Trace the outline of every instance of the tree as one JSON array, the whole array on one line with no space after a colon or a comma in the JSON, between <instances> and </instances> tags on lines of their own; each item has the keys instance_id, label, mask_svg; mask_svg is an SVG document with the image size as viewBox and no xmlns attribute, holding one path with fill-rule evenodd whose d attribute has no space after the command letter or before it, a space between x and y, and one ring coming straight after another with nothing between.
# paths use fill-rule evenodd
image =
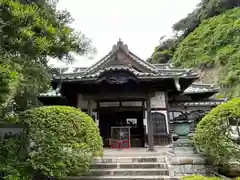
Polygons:
<instances>
[{"instance_id":1,"label":"tree","mask_svg":"<svg viewBox=\"0 0 240 180\"><path fill-rule=\"evenodd\" d=\"M236 97L240 96L239 90L240 76L240 52L239 54L240 42L239 34L240 24L239 18L240 16L240 11L239 7L234 9L230 10L225 13L207 20L203 21L201 25L197 28L182 41L177 49L174 54L173 60L174 64L178 66L191 67L199 68L203 70L212 68L221 70L220 71L218 79L223 91L227 93L225 94L230 97Z\"/></svg>"},{"instance_id":2,"label":"tree","mask_svg":"<svg viewBox=\"0 0 240 180\"><path fill-rule=\"evenodd\" d=\"M19 85L17 89L17 93L13 96L18 106L19 110L23 110L36 105L36 97L39 92L45 90L48 86L51 75L49 72L49 68L47 65L49 57L69 61L73 61L72 53L76 53L82 55L89 51L94 50L91 46L91 41L86 38L83 34L75 31L68 25L72 20L70 14L65 11L57 11L55 7L55 3L41 0L37 1L24 1L0 0L0 33L0 58L1 56L0 64L11 66L12 69L20 74L22 78L19 81Z\"/></svg>"},{"instance_id":3,"label":"tree","mask_svg":"<svg viewBox=\"0 0 240 180\"><path fill-rule=\"evenodd\" d=\"M18 140L14 139L8 139L1 142L0 151L0 169L4 170L9 177L13 177L17 179L25 179L30 180L33 175L55 176L57 179L69 176L80 175L88 170L90 164L94 156L102 154L103 148L102 140L98 128L93 119L78 109L72 107L60 106L52 106L48 107L33 108L22 113L18 116L7 119L9 122L22 125L26 128L22 139Z\"/></svg>"},{"instance_id":4,"label":"tree","mask_svg":"<svg viewBox=\"0 0 240 180\"><path fill-rule=\"evenodd\" d=\"M240 104L240 98L236 98L224 104L220 105L215 108L203 118L197 126L195 135L194 136L194 142L199 149L205 154L213 158L217 164L228 164L231 160L236 161L240 161L240 108L239 110Z\"/></svg>"},{"instance_id":5,"label":"tree","mask_svg":"<svg viewBox=\"0 0 240 180\"><path fill-rule=\"evenodd\" d=\"M11 70L9 66L4 66L0 65L0 116L2 116L6 113L4 112L8 112L8 105L12 103L11 102L13 94L15 94L18 84L19 79L20 77L16 71Z\"/></svg>"},{"instance_id":6,"label":"tree","mask_svg":"<svg viewBox=\"0 0 240 180\"><path fill-rule=\"evenodd\" d=\"M237 0L201 0L201 1L197 6L197 8L186 17L182 19L173 25L173 30L176 31L181 31L183 34L184 39L186 37L192 32L205 20L210 18L221 14L227 11L227 10L235 8L240 6L240 2Z\"/></svg>"},{"instance_id":7,"label":"tree","mask_svg":"<svg viewBox=\"0 0 240 180\"><path fill-rule=\"evenodd\" d=\"M151 63L165 63L169 62L172 58L177 44L177 39L176 37L169 39L164 39L164 37L162 37L161 40L160 45L159 45L155 48L154 52L151 57L148 61Z\"/></svg>"}]
</instances>

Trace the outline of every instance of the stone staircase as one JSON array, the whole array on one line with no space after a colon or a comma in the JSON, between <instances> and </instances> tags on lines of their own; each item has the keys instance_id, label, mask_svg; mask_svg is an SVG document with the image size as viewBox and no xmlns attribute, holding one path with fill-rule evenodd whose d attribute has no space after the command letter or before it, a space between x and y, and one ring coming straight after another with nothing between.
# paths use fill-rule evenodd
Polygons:
<instances>
[{"instance_id":1,"label":"stone staircase","mask_svg":"<svg viewBox=\"0 0 240 180\"><path fill-rule=\"evenodd\" d=\"M101 180L110 179L125 180L129 179L140 180L179 180L179 177L170 177L168 168L167 164L163 155L159 156L145 156L147 155L139 157L123 156L122 157L114 156L113 157L107 156L100 158L96 158L93 163L89 172L81 177L71 177L68 179L83 180Z\"/></svg>"}]
</instances>

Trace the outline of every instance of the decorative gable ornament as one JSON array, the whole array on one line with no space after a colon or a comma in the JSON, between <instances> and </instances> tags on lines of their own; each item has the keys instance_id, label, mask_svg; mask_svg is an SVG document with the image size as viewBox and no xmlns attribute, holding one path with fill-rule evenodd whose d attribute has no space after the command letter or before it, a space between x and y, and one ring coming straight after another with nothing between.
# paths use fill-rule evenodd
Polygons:
<instances>
[{"instance_id":1,"label":"decorative gable ornament","mask_svg":"<svg viewBox=\"0 0 240 180\"><path fill-rule=\"evenodd\" d=\"M100 80L96 81L99 83L103 81L105 81L110 84L124 84L132 80L132 81L137 82L138 82L137 78L131 74L129 73L124 72L120 73L119 72L116 72L112 73L107 73L98 79Z\"/></svg>"}]
</instances>

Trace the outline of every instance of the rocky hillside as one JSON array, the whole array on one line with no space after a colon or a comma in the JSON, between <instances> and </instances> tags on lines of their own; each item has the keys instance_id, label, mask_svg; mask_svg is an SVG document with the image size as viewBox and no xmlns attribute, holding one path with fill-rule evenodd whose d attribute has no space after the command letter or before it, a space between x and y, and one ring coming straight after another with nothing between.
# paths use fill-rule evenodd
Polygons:
<instances>
[{"instance_id":1,"label":"rocky hillside","mask_svg":"<svg viewBox=\"0 0 240 180\"><path fill-rule=\"evenodd\" d=\"M218 83L229 96L240 96L240 8L235 8L230 10L229 10L222 14L206 20L204 21L191 33L179 44L174 54L173 59L173 63L177 66L192 67L196 68L200 70L202 75L201 81L206 82L206 81L216 83Z\"/></svg>"}]
</instances>

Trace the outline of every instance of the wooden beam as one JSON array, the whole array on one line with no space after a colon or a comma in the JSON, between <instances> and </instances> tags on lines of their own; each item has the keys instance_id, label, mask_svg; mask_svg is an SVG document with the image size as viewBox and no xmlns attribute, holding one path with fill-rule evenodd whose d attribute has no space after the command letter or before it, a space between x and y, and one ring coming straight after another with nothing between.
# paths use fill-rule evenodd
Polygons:
<instances>
[{"instance_id":1,"label":"wooden beam","mask_svg":"<svg viewBox=\"0 0 240 180\"><path fill-rule=\"evenodd\" d=\"M147 94L145 93L127 93L121 92L123 93L99 93L92 95L88 94L84 94L83 98L87 100L89 99L101 101L102 100L114 100L116 101L129 99L130 100L134 100L138 99L141 100L146 100L147 98Z\"/></svg>"},{"instance_id":2,"label":"wooden beam","mask_svg":"<svg viewBox=\"0 0 240 180\"><path fill-rule=\"evenodd\" d=\"M97 103L97 109L96 107L97 114L97 118L99 121L99 117L100 105L99 101L95 102Z\"/></svg>"}]
</instances>

